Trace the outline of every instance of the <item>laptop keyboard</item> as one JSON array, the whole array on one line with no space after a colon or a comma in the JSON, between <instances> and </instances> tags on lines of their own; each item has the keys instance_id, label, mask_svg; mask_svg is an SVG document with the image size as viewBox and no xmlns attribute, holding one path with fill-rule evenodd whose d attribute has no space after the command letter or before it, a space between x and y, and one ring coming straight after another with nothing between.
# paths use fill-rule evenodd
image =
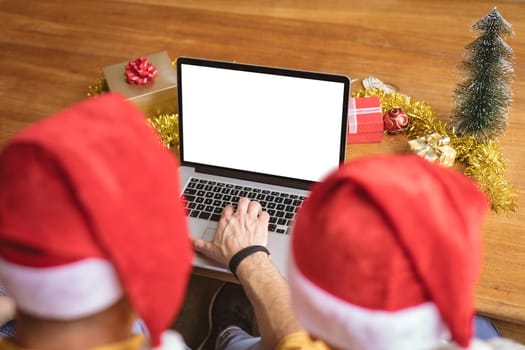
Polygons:
<instances>
[{"instance_id":1,"label":"laptop keyboard","mask_svg":"<svg viewBox=\"0 0 525 350\"><path fill-rule=\"evenodd\" d=\"M273 191L246 186L236 185L234 184L191 177L181 196L186 202L186 208L189 216L213 221L219 221L221 213L224 207L231 203L236 208L239 199L243 197L258 201L261 205L263 210L267 211L270 216L269 231L284 234L288 234L289 228L293 225L296 212L306 197L288 193Z\"/></svg>"}]
</instances>

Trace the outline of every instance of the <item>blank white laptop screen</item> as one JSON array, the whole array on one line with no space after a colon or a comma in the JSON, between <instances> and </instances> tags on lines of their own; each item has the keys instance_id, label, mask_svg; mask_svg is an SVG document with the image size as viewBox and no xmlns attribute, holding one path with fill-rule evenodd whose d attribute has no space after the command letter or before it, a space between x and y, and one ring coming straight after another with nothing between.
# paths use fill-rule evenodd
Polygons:
<instances>
[{"instance_id":1,"label":"blank white laptop screen","mask_svg":"<svg viewBox=\"0 0 525 350\"><path fill-rule=\"evenodd\" d=\"M195 65L181 63L180 68L181 97L183 129L183 161L316 182L320 180L329 172L337 168L340 163L342 117L345 94L345 83L330 81Z\"/></svg>"}]
</instances>

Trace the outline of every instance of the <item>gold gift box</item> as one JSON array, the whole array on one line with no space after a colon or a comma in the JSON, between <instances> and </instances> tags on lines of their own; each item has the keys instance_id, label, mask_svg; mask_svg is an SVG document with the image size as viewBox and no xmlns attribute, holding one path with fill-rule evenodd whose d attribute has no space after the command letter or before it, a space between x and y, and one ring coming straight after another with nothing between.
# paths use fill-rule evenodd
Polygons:
<instances>
[{"instance_id":1,"label":"gold gift box","mask_svg":"<svg viewBox=\"0 0 525 350\"><path fill-rule=\"evenodd\" d=\"M157 53L146 56L158 71L156 76L145 85L128 84L125 74L125 67L129 61L127 61L112 65L103 68L103 72L110 91L120 93L134 103L148 116L155 116L161 114L170 114L177 113L177 76L171 60L166 51Z\"/></svg>"},{"instance_id":2,"label":"gold gift box","mask_svg":"<svg viewBox=\"0 0 525 350\"><path fill-rule=\"evenodd\" d=\"M438 161L442 165L449 167L453 166L457 153L455 149L449 146L450 140L449 136L443 136L437 133L434 133L408 141L410 148L418 155L432 162Z\"/></svg>"}]
</instances>

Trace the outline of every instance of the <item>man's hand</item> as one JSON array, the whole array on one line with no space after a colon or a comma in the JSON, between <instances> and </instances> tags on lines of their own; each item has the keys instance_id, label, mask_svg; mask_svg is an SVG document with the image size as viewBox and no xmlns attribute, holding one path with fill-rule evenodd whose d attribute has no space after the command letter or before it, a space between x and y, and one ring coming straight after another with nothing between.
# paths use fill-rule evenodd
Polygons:
<instances>
[{"instance_id":1,"label":"man's hand","mask_svg":"<svg viewBox=\"0 0 525 350\"><path fill-rule=\"evenodd\" d=\"M227 266L232 257L240 250L249 246L258 245L266 246L267 242L268 232L269 214L262 210L259 203L245 198L241 198L238 203L237 209L235 212L232 205L228 205L223 211L213 241L206 241L199 239L193 239L193 245L195 250L216 261L225 266Z\"/></svg>"},{"instance_id":2,"label":"man's hand","mask_svg":"<svg viewBox=\"0 0 525 350\"><path fill-rule=\"evenodd\" d=\"M288 285L265 253L259 252L247 256L237 267L237 276L254 309L264 349L275 349L279 341L285 336L303 330L294 317L291 307ZM245 198L240 198L236 212L230 204L224 209L213 241L206 241L198 239L193 239L194 249L224 265L227 266L233 255L245 247L256 245L266 245L268 236L269 213L263 212L259 203Z\"/></svg>"}]
</instances>

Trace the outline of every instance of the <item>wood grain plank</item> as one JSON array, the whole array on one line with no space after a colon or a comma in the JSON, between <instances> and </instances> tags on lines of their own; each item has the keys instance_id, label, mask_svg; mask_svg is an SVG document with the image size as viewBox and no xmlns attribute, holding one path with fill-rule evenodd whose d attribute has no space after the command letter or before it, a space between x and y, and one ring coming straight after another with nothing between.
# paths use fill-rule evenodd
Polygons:
<instances>
[{"instance_id":1,"label":"wood grain plank","mask_svg":"<svg viewBox=\"0 0 525 350\"><path fill-rule=\"evenodd\" d=\"M453 107L451 95L455 85L463 79L457 68L465 47L474 37L470 25L497 5L498 9L515 28L516 36L507 39L515 54L514 100L510 110L508 131L500 141L508 164L506 177L515 186L520 206L515 213L499 214L491 213L482 234L485 250L484 268L476 292L476 305L479 311L501 321L512 336L519 338L525 325L525 145L525 3L521 1L424 1L408 0L386 1L376 0L340 1L255 1L245 2L230 0L173 1L167 0L49 1L5 0L0 3L0 145L21 128L86 97L87 85L96 82L104 66L150 53L167 50L171 57L192 56L346 74L357 80L372 75L394 85L402 92L431 104L441 121L447 119ZM349 159L371 154L403 152L407 149L404 136L385 137L381 144L348 146ZM525 334L519 340L525 342Z\"/></svg>"}]
</instances>

